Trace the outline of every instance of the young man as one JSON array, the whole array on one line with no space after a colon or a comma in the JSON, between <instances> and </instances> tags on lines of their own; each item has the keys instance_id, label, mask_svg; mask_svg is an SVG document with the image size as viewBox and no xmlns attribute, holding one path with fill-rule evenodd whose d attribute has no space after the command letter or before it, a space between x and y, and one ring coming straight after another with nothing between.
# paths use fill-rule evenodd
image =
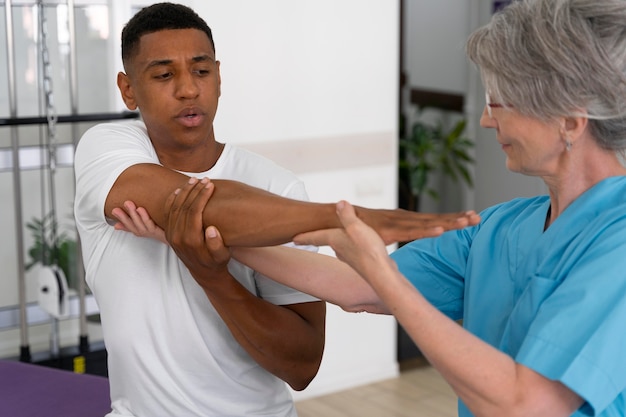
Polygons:
<instances>
[{"instance_id":1,"label":"young man","mask_svg":"<svg viewBox=\"0 0 626 417\"><path fill-rule=\"evenodd\" d=\"M105 216L118 201L132 196L152 208L163 204L157 199L159 190L180 183L181 171L194 178L207 176L234 179L289 198L303 200L307 198L303 185L294 175L263 158L215 141L212 125L220 92L219 63L216 59L209 27L191 10L180 5L158 4L142 9L126 26L122 35L124 72L118 75L118 85L127 107L140 110L143 122L100 124L86 133L76 151L77 194L76 217L84 252L87 280L98 302L108 356L112 406L111 416L251 416L256 415L295 416L295 408L285 382L297 390L304 389L317 373L324 347L325 303L276 283L235 262L211 270L210 284L199 285L194 278L200 267L191 259L181 259L166 245L120 232L108 226Z\"/></svg>"},{"instance_id":2,"label":"young man","mask_svg":"<svg viewBox=\"0 0 626 417\"><path fill-rule=\"evenodd\" d=\"M303 201L307 197L302 184L290 173L263 158L216 141L213 125L220 93L220 75L210 28L195 12L184 6L161 2L141 10L126 26L122 34L122 54L125 72L118 75L118 86L128 109L141 111L142 122L101 124L89 130L80 141L75 156L76 182L75 212L86 268L86 279L98 302L108 355L112 405L111 416L295 416L295 409L285 382L297 390L305 389L317 372L323 354L325 303L269 280L235 261L207 263L205 258L174 250L160 242L137 237L111 227L114 209L132 201L143 208L167 234L185 215L170 219L164 203L177 187L203 198L209 192L214 194L203 210L203 223L218 226L226 244L258 246L288 243L298 232L340 226L332 204L315 204ZM437 235L445 229L463 227L472 221L469 215L428 216L399 211L359 209L361 217L389 241ZM197 180L207 177L223 180ZM184 213L188 205L179 208Z\"/></svg>"}]
</instances>

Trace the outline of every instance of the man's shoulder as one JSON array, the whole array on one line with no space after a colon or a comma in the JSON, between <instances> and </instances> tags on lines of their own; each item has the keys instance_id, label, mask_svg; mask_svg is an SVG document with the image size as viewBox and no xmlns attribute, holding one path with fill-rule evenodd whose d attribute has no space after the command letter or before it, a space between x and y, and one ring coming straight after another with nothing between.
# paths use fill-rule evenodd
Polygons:
<instances>
[{"instance_id":1,"label":"man's shoulder","mask_svg":"<svg viewBox=\"0 0 626 417\"><path fill-rule=\"evenodd\" d=\"M281 195L287 196L298 199L308 199L303 183L297 175L290 170L281 166L265 156L242 147L227 144L214 173L223 178L232 179Z\"/></svg>"},{"instance_id":2,"label":"man's shoulder","mask_svg":"<svg viewBox=\"0 0 626 417\"><path fill-rule=\"evenodd\" d=\"M133 120L129 121L115 121L96 124L87 130L83 136L84 137L99 136L110 134L114 134L118 135L121 134L138 135L148 137L147 129L143 121L139 120Z\"/></svg>"},{"instance_id":3,"label":"man's shoulder","mask_svg":"<svg viewBox=\"0 0 626 417\"><path fill-rule=\"evenodd\" d=\"M145 147L151 143L145 125L142 121L134 120L132 121L127 121L100 123L89 128L81 137L77 146L77 154L87 151L100 151L111 148L122 148L124 144L133 144Z\"/></svg>"},{"instance_id":4,"label":"man's shoulder","mask_svg":"<svg viewBox=\"0 0 626 417\"><path fill-rule=\"evenodd\" d=\"M233 157L251 160L251 161L264 164L272 165L280 168L285 169L275 162L274 161L258 152L249 149L243 145L227 144L226 143L226 147L232 152Z\"/></svg>"},{"instance_id":5,"label":"man's shoulder","mask_svg":"<svg viewBox=\"0 0 626 417\"><path fill-rule=\"evenodd\" d=\"M227 155L225 155L229 162L236 161L238 166L245 167L249 170L256 171L260 173L266 173L272 176L279 175L284 175L295 178L297 177L292 171L284 167L267 157L261 154L237 145L227 144L225 150Z\"/></svg>"},{"instance_id":6,"label":"man's shoulder","mask_svg":"<svg viewBox=\"0 0 626 417\"><path fill-rule=\"evenodd\" d=\"M84 133L77 145L74 156L75 168L78 172L93 165L94 161L98 161L98 166L105 167L104 161L113 164L117 164L126 161L132 160L136 163L158 160L144 124L139 121L124 121L118 122L103 123L93 126Z\"/></svg>"}]
</instances>

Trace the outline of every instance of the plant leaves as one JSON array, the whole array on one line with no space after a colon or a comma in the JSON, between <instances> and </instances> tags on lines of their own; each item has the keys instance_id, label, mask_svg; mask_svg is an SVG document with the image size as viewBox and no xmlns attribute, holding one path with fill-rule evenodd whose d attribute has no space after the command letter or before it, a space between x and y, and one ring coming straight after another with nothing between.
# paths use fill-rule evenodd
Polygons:
<instances>
[{"instance_id":1,"label":"plant leaves","mask_svg":"<svg viewBox=\"0 0 626 417\"><path fill-rule=\"evenodd\" d=\"M428 187L428 181L431 174L439 172L457 182L461 180L468 186L473 187L473 181L469 167L474 163L474 159L468 151L473 148L474 144L469 138L463 136L467 123L465 119L459 120L451 129L446 131L441 123L434 125L427 124L416 117L414 123L408 130L408 134L399 138L399 177L401 182L408 182L408 187L417 198L425 193L438 200L438 192Z\"/></svg>"}]
</instances>

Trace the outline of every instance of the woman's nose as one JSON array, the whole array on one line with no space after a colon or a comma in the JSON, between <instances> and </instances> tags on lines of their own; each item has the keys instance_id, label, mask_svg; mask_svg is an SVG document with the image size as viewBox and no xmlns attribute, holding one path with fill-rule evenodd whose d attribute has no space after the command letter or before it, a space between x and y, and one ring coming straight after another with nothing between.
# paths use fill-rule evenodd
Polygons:
<instances>
[{"instance_id":1,"label":"woman's nose","mask_svg":"<svg viewBox=\"0 0 626 417\"><path fill-rule=\"evenodd\" d=\"M486 128L495 128L497 124L496 119L490 116L486 105L485 105L479 121L481 127Z\"/></svg>"}]
</instances>

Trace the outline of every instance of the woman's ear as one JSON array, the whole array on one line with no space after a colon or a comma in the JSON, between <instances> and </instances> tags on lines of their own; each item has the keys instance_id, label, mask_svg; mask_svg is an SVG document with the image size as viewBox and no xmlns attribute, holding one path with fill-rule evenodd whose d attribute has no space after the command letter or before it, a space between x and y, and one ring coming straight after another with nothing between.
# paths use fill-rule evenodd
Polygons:
<instances>
[{"instance_id":1,"label":"woman's ear","mask_svg":"<svg viewBox=\"0 0 626 417\"><path fill-rule=\"evenodd\" d=\"M132 111L137 109L137 104L134 96L134 92L128 75L120 71L117 76L117 84L123 100L127 108Z\"/></svg>"},{"instance_id":2,"label":"woman's ear","mask_svg":"<svg viewBox=\"0 0 626 417\"><path fill-rule=\"evenodd\" d=\"M586 116L580 115L578 116L566 117L564 120L563 128L567 137L571 139L574 142L584 133L588 125L589 120Z\"/></svg>"}]
</instances>

